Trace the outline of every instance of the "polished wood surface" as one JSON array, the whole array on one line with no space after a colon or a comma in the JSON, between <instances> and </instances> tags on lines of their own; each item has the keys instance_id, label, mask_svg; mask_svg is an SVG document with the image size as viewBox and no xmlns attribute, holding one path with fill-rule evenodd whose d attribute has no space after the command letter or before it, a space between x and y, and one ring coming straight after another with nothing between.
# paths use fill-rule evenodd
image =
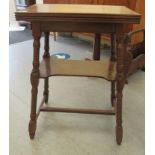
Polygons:
<instances>
[{"instance_id":1,"label":"polished wood surface","mask_svg":"<svg viewBox=\"0 0 155 155\"><path fill-rule=\"evenodd\" d=\"M75 108L77 109L73 108L67 108L53 107L43 107L39 110L41 111L52 112L62 112L66 113L64 112L71 113L76 113L89 114L93 114L104 115L102 114L107 115L115 115L115 111L112 109L113 110L108 110L94 109L81 109Z\"/></svg>"},{"instance_id":2,"label":"polished wood surface","mask_svg":"<svg viewBox=\"0 0 155 155\"><path fill-rule=\"evenodd\" d=\"M33 67L31 75L32 94L31 97L31 110L29 128L29 134L31 139L33 139L35 134L37 119L41 111L65 112L82 113L110 114L115 115L116 119L116 141L119 146L122 141L123 136L122 117L122 102L123 90L128 73L132 58L131 55L127 49L128 43L128 35L125 35L126 31L124 27L130 24L140 23L140 14L137 13L125 7L121 6L106 6L94 5L96 6L86 5L33 5L24 11L20 11L16 12L16 20L26 20L32 22L32 31L34 39L33 48ZM47 102L48 90L48 83L47 78L50 76L89 76L100 77L115 82L111 84L111 99L113 110L108 110L84 109L48 107L49 108L43 107L44 102ZM111 43L112 43L111 56L108 61L104 60L97 61L79 60L63 60L53 59L53 57L49 57L49 47L48 40L49 42L48 33L48 32L53 31L59 32L62 31L80 32L84 31L88 32L92 32L96 34L105 33L110 33L112 38ZM37 113L37 98L39 81L40 77L45 79L44 88L43 99ZM45 48L44 57L41 64L39 60L40 50L40 37L42 32L46 33L45 34ZM65 9L61 10L62 6ZM98 34L98 41L100 40Z\"/></svg>"},{"instance_id":3,"label":"polished wood surface","mask_svg":"<svg viewBox=\"0 0 155 155\"><path fill-rule=\"evenodd\" d=\"M140 16L141 15L124 6L112 6L104 5L106 6L100 5L82 5L62 4L37 4L29 7L24 10L18 11L14 14L16 14L16 19L19 20L35 21L44 20L50 21L57 20L54 18L58 17L67 18L75 18L82 21L83 21L87 20L83 18L89 18L87 19L91 22L96 21L105 22L113 22L126 23L124 22L131 23L139 23ZM104 21L103 20L104 17Z\"/></svg>"},{"instance_id":4,"label":"polished wood surface","mask_svg":"<svg viewBox=\"0 0 155 155\"><path fill-rule=\"evenodd\" d=\"M38 90L39 78L39 58L40 52L39 54L40 48L40 36L41 38L40 24L38 23L33 23L32 26L32 32L34 39L33 45L34 49L33 62L33 67L30 78L32 87L31 92L31 108L30 119L31 117L29 124L29 132L30 138L34 138L35 133L36 129L36 115L37 99Z\"/></svg>"},{"instance_id":5,"label":"polished wood surface","mask_svg":"<svg viewBox=\"0 0 155 155\"><path fill-rule=\"evenodd\" d=\"M44 53L43 58L45 59L50 57L49 48L49 32L44 32L45 37L44 38L44 42L45 40L44 45ZM44 90L43 94L45 98L45 103L48 103L49 93L48 86L49 88L49 80L47 76L44 80Z\"/></svg>"},{"instance_id":6,"label":"polished wood surface","mask_svg":"<svg viewBox=\"0 0 155 155\"><path fill-rule=\"evenodd\" d=\"M84 5L66 4L37 4L29 7L25 10L22 12L35 13L61 13L68 14L66 13L73 14L71 13L76 14L96 14L119 15L130 15L128 16L135 15L140 15L132 10L131 10L124 6L106 5Z\"/></svg>"},{"instance_id":7,"label":"polished wood surface","mask_svg":"<svg viewBox=\"0 0 155 155\"><path fill-rule=\"evenodd\" d=\"M47 13L49 14L54 13L62 14L60 13L68 14L66 13L75 14L96 14L94 15L98 14L115 15L128 15L130 16L135 15L139 16L140 14L124 6L106 5L86 5L64 4L37 4L33 5L24 10L23 10L19 12L28 13Z\"/></svg>"}]
</instances>

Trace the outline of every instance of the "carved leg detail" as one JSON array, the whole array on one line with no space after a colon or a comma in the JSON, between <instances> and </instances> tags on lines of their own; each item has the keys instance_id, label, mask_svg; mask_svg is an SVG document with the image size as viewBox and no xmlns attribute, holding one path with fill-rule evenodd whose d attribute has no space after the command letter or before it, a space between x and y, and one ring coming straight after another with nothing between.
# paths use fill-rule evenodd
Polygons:
<instances>
[{"instance_id":1,"label":"carved leg detail","mask_svg":"<svg viewBox=\"0 0 155 155\"><path fill-rule=\"evenodd\" d=\"M116 126L116 140L118 145L121 145L122 140L123 136L123 130L122 126Z\"/></svg>"},{"instance_id":2,"label":"carved leg detail","mask_svg":"<svg viewBox=\"0 0 155 155\"><path fill-rule=\"evenodd\" d=\"M122 120L122 93L120 92L117 93L117 97L116 112L116 140L118 145L120 145L122 141L123 135Z\"/></svg>"},{"instance_id":3,"label":"carved leg detail","mask_svg":"<svg viewBox=\"0 0 155 155\"><path fill-rule=\"evenodd\" d=\"M45 36L44 49L45 50L44 53L43 58L45 59L50 57L49 48L49 34L51 33L47 32L44 32ZM49 80L50 79L46 78L44 80L44 90L43 94L45 98L45 103L47 104L48 103L49 93L48 86L49 88ZM54 34L55 36L55 31Z\"/></svg>"},{"instance_id":4,"label":"carved leg detail","mask_svg":"<svg viewBox=\"0 0 155 155\"><path fill-rule=\"evenodd\" d=\"M32 94L31 99L31 110L29 126L29 135L31 139L33 139L35 135L37 121L36 123L36 116L37 100L38 89L39 79L39 56L40 42L40 38L41 34L40 29L40 23L35 22L37 23L32 23L32 31L34 39L33 48L34 48L33 55L33 67L31 75L31 83L32 87L31 94Z\"/></svg>"},{"instance_id":5,"label":"carved leg detail","mask_svg":"<svg viewBox=\"0 0 155 155\"><path fill-rule=\"evenodd\" d=\"M123 90L126 80L127 74L128 76L128 70L131 63L132 57L128 52L127 49L128 39L129 39L126 35L120 34L118 34L117 52L117 81L116 79L117 95L116 112L116 140L118 145L120 145L122 141L123 136L122 119L122 102ZM122 31L120 28L120 32Z\"/></svg>"},{"instance_id":6,"label":"carved leg detail","mask_svg":"<svg viewBox=\"0 0 155 155\"><path fill-rule=\"evenodd\" d=\"M29 123L29 134L31 139L33 139L35 134L36 128L36 114L37 98L38 90L39 78L39 74L36 72L37 73L33 72L32 71L31 78L32 90L31 94L32 92L31 105L31 112L30 117L31 119Z\"/></svg>"},{"instance_id":7,"label":"carved leg detail","mask_svg":"<svg viewBox=\"0 0 155 155\"><path fill-rule=\"evenodd\" d=\"M44 53L43 58L48 58L50 56L49 51L49 32L44 32L44 36L45 34L44 39Z\"/></svg>"},{"instance_id":8,"label":"carved leg detail","mask_svg":"<svg viewBox=\"0 0 155 155\"><path fill-rule=\"evenodd\" d=\"M124 65L125 53L124 36L123 34L118 34L117 37L118 37L117 48L117 70L116 87L117 92L116 99L116 107L115 105L116 113L116 141L118 145L120 145L122 141L123 135L122 118L122 99L123 93L122 93L125 82L125 74L124 69L125 69ZM121 33L121 28L120 31Z\"/></svg>"}]
</instances>

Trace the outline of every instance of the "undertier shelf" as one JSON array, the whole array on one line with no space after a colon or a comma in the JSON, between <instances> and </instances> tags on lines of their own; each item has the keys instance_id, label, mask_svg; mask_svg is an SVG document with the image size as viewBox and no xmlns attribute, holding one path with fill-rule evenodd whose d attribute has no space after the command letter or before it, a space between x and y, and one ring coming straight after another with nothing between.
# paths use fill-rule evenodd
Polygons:
<instances>
[{"instance_id":1,"label":"undertier shelf","mask_svg":"<svg viewBox=\"0 0 155 155\"><path fill-rule=\"evenodd\" d=\"M103 78L109 81L112 81L116 79L116 64L115 62L111 62L109 59L97 61L81 60L68 60L58 59L55 57L51 56L51 57L43 59L40 65L40 78L46 78L52 76L77 76L90 77L94 77Z\"/></svg>"}]
</instances>

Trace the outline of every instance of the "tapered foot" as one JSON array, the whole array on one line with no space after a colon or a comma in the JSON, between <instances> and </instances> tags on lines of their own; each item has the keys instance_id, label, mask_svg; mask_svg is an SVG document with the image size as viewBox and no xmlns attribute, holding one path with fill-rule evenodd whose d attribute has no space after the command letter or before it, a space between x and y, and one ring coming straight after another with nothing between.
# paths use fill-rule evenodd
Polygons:
<instances>
[{"instance_id":1,"label":"tapered foot","mask_svg":"<svg viewBox=\"0 0 155 155\"><path fill-rule=\"evenodd\" d=\"M121 144L123 136L123 130L122 126L116 126L116 141L118 145L122 145Z\"/></svg>"},{"instance_id":2,"label":"tapered foot","mask_svg":"<svg viewBox=\"0 0 155 155\"><path fill-rule=\"evenodd\" d=\"M34 139L36 128L36 121L34 121L30 120L29 125L29 133L30 139Z\"/></svg>"}]
</instances>

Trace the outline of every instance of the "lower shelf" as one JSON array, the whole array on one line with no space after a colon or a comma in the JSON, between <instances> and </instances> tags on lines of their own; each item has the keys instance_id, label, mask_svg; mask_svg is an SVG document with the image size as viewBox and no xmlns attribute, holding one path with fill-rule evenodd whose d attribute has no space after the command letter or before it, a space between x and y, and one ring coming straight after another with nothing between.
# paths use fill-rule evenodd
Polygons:
<instances>
[{"instance_id":1,"label":"lower shelf","mask_svg":"<svg viewBox=\"0 0 155 155\"><path fill-rule=\"evenodd\" d=\"M44 78L52 76L77 76L92 77L96 77L103 78L107 80L112 81L116 79L116 63L108 60L93 61L85 60L66 60L58 59L52 56L51 57L43 59L40 65L40 78Z\"/></svg>"}]
</instances>

